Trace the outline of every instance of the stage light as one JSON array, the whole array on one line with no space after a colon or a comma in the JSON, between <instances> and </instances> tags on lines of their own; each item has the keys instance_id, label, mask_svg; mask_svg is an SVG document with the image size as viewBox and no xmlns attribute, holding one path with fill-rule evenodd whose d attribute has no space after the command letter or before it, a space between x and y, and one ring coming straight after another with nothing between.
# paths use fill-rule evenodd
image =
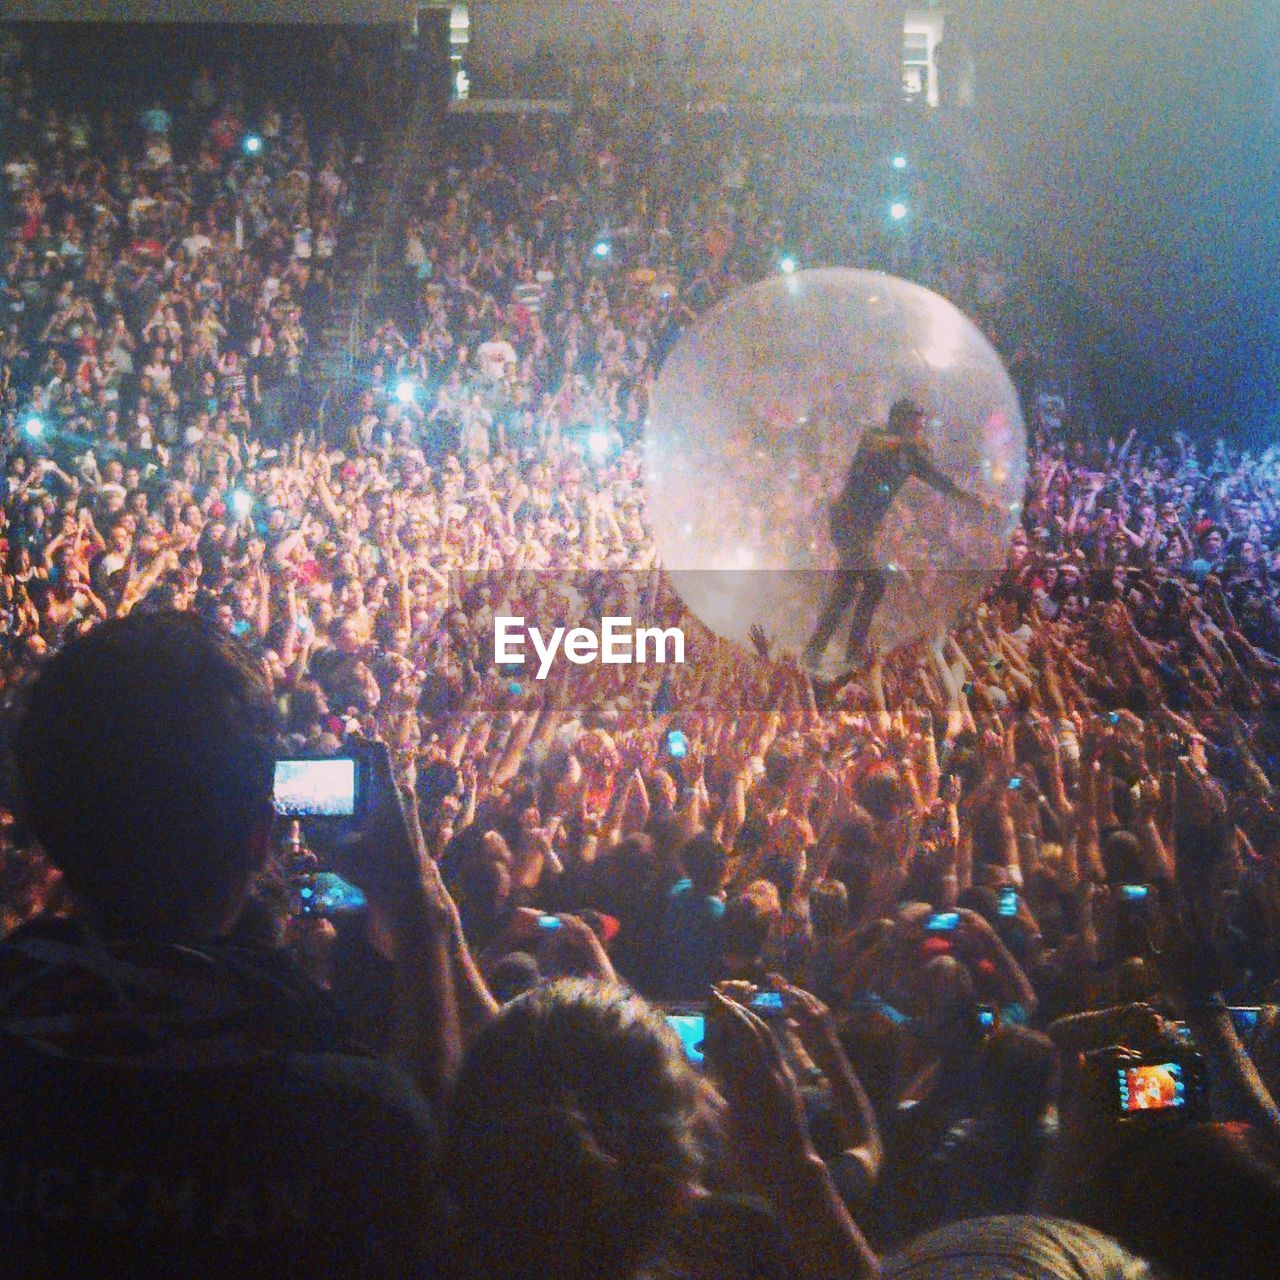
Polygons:
<instances>
[{"instance_id":1,"label":"stage light","mask_svg":"<svg viewBox=\"0 0 1280 1280\"><path fill-rule=\"evenodd\" d=\"M249 134L245 136L242 144L245 154L250 155L255 155L259 153L263 146L263 140L259 135L253 134Z\"/></svg>"},{"instance_id":2,"label":"stage light","mask_svg":"<svg viewBox=\"0 0 1280 1280\"><path fill-rule=\"evenodd\" d=\"M609 258L611 251L611 245L608 240L602 239L595 244L593 252L596 257L602 259Z\"/></svg>"},{"instance_id":3,"label":"stage light","mask_svg":"<svg viewBox=\"0 0 1280 1280\"><path fill-rule=\"evenodd\" d=\"M587 447L592 456L598 461L603 459L609 451L609 437L606 431L599 429L594 429L587 434Z\"/></svg>"},{"instance_id":4,"label":"stage light","mask_svg":"<svg viewBox=\"0 0 1280 1280\"><path fill-rule=\"evenodd\" d=\"M779 269L785 274L794 274L797 269L796 259L788 254L780 259L779 264Z\"/></svg>"},{"instance_id":5,"label":"stage light","mask_svg":"<svg viewBox=\"0 0 1280 1280\"><path fill-rule=\"evenodd\" d=\"M408 405L414 401L416 392L415 384L410 379L404 379L397 384L394 393L397 400L400 404Z\"/></svg>"},{"instance_id":6,"label":"stage light","mask_svg":"<svg viewBox=\"0 0 1280 1280\"><path fill-rule=\"evenodd\" d=\"M229 507L236 520L241 521L245 520L253 510L254 501L251 495L243 490L235 490L229 497Z\"/></svg>"},{"instance_id":7,"label":"stage light","mask_svg":"<svg viewBox=\"0 0 1280 1280\"><path fill-rule=\"evenodd\" d=\"M901 221L907 217L908 211L907 205L901 201L895 201L889 208L890 217L895 221Z\"/></svg>"},{"instance_id":8,"label":"stage light","mask_svg":"<svg viewBox=\"0 0 1280 1280\"><path fill-rule=\"evenodd\" d=\"M45 423L38 417L33 416L26 421L24 425L24 429L29 438L33 440L38 440L42 438L46 429Z\"/></svg>"},{"instance_id":9,"label":"stage light","mask_svg":"<svg viewBox=\"0 0 1280 1280\"><path fill-rule=\"evenodd\" d=\"M897 154L892 157L891 162L892 167L897 170L904 170L907 166L907 157L901 154Z\"/></svg>"}]
</instances>

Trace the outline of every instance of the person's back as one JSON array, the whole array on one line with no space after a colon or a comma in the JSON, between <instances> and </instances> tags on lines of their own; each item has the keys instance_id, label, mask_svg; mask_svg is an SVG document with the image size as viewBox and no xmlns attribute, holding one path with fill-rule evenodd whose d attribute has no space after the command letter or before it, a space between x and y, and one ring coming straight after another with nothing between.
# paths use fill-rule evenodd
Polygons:
<instances>
[{"instance_id":1,"label":"person's back","mask_svg":"<svg viewBox=\"0 0 1280 1280\"><path fill-rule=\"evenodd\" d=\"M324 997L282 955L222 942L243 909L249 881L270 848L275 721L269 696L252 661L234 642L186 616L152 615L105 624L57 655L34 685L17 731L14 751L21 812L77 901L76 920L37 921L0 948L0 1224L0 1275L372 1276L421 1273L434 1235L430 1221L433 1131L426 1103L405 1075L358 1049Z\"/></svg>"},{"instance_id":2,"label":"person's back","mask_svg":"<svg viewBox=\"0 0 1280 1280\"><path fill-rule=\"evenodd\" d=\"M657 956L659 987L663 998L677 1000L704 998L711 983L718 977L723 955L723 926L725 903L720 895L727 866L727 854L723 847L709 835L703 833L690 839L680 853L689 878L678 881L671 891L659 941Z\"/></svg>"},{"instance_id":3,"label":"person's back","mask_svg":"<svg viewBox=\"0 0 1280 1280\"><path fill-rule=\"evenodd\" d=\"M426 1105L402 1075L352 1046L339 1021L291 967L244 949L98 946L75 926L25 929L0 955L0 1092L7 1121L0 1132L2 1275L80 1277L89 1265L99 1274L167 1274L193 1277L395 1275L422 1264L427 1238L412 1227L432 1212L429 1153L434 1132Z\"/></svg>"}]
</instances>

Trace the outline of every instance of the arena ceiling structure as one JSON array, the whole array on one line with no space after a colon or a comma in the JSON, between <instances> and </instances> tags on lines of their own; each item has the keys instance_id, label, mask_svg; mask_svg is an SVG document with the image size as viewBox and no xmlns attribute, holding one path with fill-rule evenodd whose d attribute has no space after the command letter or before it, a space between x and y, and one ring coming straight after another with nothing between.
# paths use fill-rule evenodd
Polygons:
<instances>
[{"instance_id":1,"label":"arena ceiling structure","mask_svg":"<svg viewBox=\"0 0 1280 1280\"><path fill-rule=\"evenodd\" d=\"M972 103L957 132L976 174L989 188L991 206L1063 264L1087 303L1146 352L1176 414L1274 436L1280 431L1280 238L1273 212L1280 198L1276 156L1280 138L1280 79L1268 72L1270 52L1280 47L1280 5L1208 3L1171 6L1154 0L958 0L936 5L919 0L909 8L937 13L946 21L943 48L962 49L973 74ZM784 50L790 55L845 40L893 78L901 73L905 4L879 0L659 0L469 0L472 57L520 60L545 43L603 40L620 21L662 30L670 48L698 28L713 42L741 50L744 60ZM0 19L15 21L251 22L409 26L417 6L404 0L13 0L0 4Z\"/></svg>"}]
</instances>

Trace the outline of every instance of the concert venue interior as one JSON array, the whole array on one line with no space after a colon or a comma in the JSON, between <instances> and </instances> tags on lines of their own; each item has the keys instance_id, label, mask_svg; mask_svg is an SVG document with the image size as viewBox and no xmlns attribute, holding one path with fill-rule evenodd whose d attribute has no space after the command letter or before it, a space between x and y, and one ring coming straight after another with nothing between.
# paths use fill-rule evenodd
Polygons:
<instances>
[{"instance_id":1,"label":"concert venue interior","mask_svg":"<svg viewBox=\"0 0 1280 1280\"><path fill-rule=\"evenodd\" d=\"M1280 255L1273 7L1036 0L466 0L11 0L0 19L0 1277L459 1277L463 1280L1138 1280L1273 1280L1280 1275Z\"/></svg>"}]
</instances>

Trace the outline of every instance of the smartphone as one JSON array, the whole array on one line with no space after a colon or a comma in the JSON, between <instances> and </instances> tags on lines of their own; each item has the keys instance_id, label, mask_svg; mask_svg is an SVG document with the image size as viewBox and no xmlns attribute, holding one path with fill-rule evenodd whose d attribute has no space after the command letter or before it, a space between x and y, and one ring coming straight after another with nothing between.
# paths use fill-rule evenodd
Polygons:
<instances>
[{"instance_id":1,"label":"smartphone","mask_svg":"<svg viewBox=\"0 0 1280 1280\"><path fill-rule=\"evenodd\" d=\"M696 1066L704 1061L705 1013L681 1012L666 1014L667 1021L678 1037L688 1060Z\"/></svg>"},{"instance_id":2,"label":"smartphone","mask_svg":"<svg viewBox=\"0 0 1280 1280\"><path fill-rule=\"evenodd\" d=\"M541 914L537 920L537 929L541 932L555 932L563 927L563 923L557 916L548 914Z\"/></svg>"},{"instance_id":3,"label":"smartphone","mask_svg":"<svg viewBox=\"0 0 1280 1280\"><path fill-rule=\"evenodd\" d=\"M974 1006L975 1025L980 1035L987 1035L994 1031L998 1024L998 1012L995 1005L988 1003L979 1003Z\"/></svg>"},{"instance_id":4,"label":"smartphone","mask_svg":"<svg viewBox=\"0 0 1280 1280\"><path fill-rule=\"evenodd\" d=\"M367 905L364 895L358 888L333 872L317 872L307 876L298 888L299 911L302 915L328 917L364 909Z\"/></svg>"},{"instance_id":5,"label":"smartphone","mask_svg":"<svg viewBox=\"0 0 1280 1280\"><path fill-rule=\"evenodd\" d=\"M1150 896L1150 885L1126 884L1120 886L1120 898L1123 903L1145 903Z\"/></svg>"},{"instance_id":6,"label":"smartphone","mask_svg":"<svg viewBox=\"0 0 1280 1280\"><path fill-rule=\"evenodd\" d=\"M683 759L687 756L688 746L687 737L679 730L673 729L666 734L666 744L668 752L673 759Z\"/></svg>"},{"instance_id":7,"label":"smartphone","mask_svg":"<svg viewBox=\"0 0 1280 1280\"><path fill-rule=\"evenodd\" d=\"M277 760L275 767L273 799L276 813L288 817L350 817L355 814L357 802L357 762L351 757Z\"/></svg>"},{"instance_id":8,"label":"smartphone","mask_svg":"<svg viewBox=\"0 0 1280 1280\"><path fill-rule=\"evenodd\" d=\"M1119 723L1119 713L1115 711L1111 711L1105 717L1107 724L1114 726Z\"/></svg>"},{"instance_id":9,"label":"smartphone","mask_svg":"<svg viewBox=\"0 0 1280 1280\"><path fill-rule=\"evenodd\" d=\"M1145 1112L1175 1111L1187 1108L1189 1101L1189 1084L1185 1064L1177 1060L1158 1062L1121 1062L1115 1067L1116 1103L1120 1115L1125 1118Z\"/></svg>"},{"instance_id":10,"label":"smartphone","mask_svg":"<svg viewBox=\"0 0 1280 1280\"><path fill-rule=\"evenodd\" d=\"M1008 780L1008 790L1013 791L1019 790L1022 785L1022 777L1015 775Z\"/></svg>"},{"instance_id":11,"label":"smartphone","mask_svg":"<svg viewBox=\"0 0 1280 1280\"><path fill-rule=\"evenodd\" d=\"M1002 917L1011 918L1017 916L1019 908L1019 896L1015 887L1004 887L999 890L997 912Z\"/></svg>"},{"instance_id":12,"label":"smartphone","mask_svg":"<svg viewBox=\"0 0 1280 1280\"><path fill-rule=\"evenodd\" d=\"M1241 1007L1228 1007L1228 1012L1235 1030L1237 1034L1247 1046L1256 1035L1260 1010L1258 1006Z\"/></svg>"},{"instance_id":13,"label":"smartphone","mask_svg":"<svg viewBox=\"0 0 1280 1280\"><path fill-rule=\"evenodd\" d=\"M936 933L953 932L959 927L960 918L957 912L946 912L944 913L935 913L929 916L925 924L925 932Z\"/></svg>"},{"instance_id":14,"label":"smartphone","mask_svg":"<svg viewBox=\"0 0 1280 1280\"><path fill-rule=\"evenodd\" d=\"M750 1010L763 1018L780 1017L785 1013L785 1004L783 994L777 991L758 991L750 1000L748 1006Z\"/></svg>"}]
</instances>

